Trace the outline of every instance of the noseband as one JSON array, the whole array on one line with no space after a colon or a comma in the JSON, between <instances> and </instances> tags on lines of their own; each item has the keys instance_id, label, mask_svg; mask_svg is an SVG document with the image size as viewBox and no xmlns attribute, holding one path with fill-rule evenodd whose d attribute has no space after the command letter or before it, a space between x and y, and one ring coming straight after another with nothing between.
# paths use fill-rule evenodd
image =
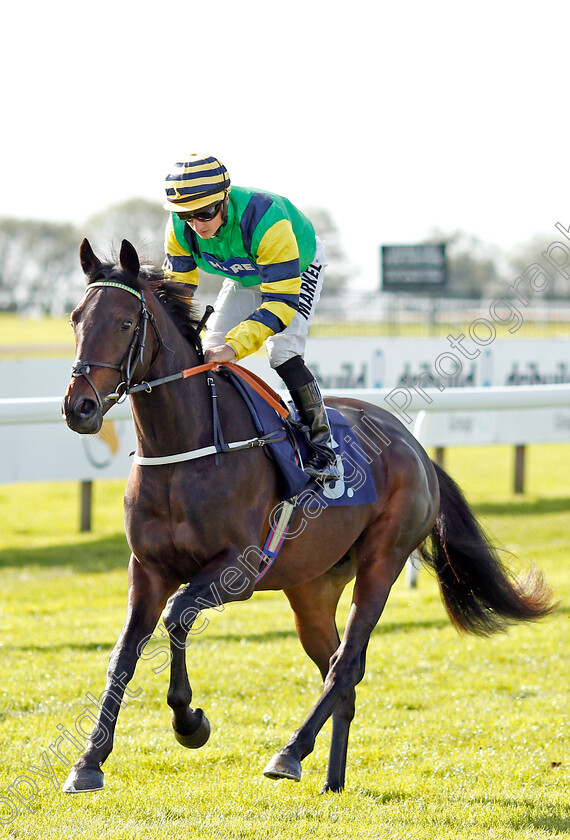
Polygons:
<instances>
[{"instance_id":1,"label":"noseband","mask_svg":"<svg viewBox=\"0 0 570 840\"><path fill-rule=\"evenodd\" d=\"M97 388L90 375L91 367L103 367L119 371L121 375L121 380L117 386L115 393L109 394L106 399L120 400L128 395L132 386L132 380L137 364L143 363L146 343L147 326L149 322L153 328L158 341L158 349L149 366L152 366L161 347L164 343L161 336L154 316L147 308L143 292L134 289L129 286L113 281L102 281L92 283L88 286L85 294L96 288L119 288L133 295L139 300L141 307L138 321L128 348L121 362L117 364L95 361L76 360L72 368L71 375L74 379L83 375L93 390L100 409L103 409L103 402Z\"/></svg>"}]
</instances>

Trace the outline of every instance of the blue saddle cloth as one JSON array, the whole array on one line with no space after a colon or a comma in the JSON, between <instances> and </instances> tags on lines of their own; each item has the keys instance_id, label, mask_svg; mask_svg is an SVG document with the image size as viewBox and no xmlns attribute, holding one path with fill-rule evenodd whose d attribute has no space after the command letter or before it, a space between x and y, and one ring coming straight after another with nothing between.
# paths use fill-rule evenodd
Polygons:
<instances>
[{"instance_id":1,"label":"blue saddle cloth","mask_svg":"<svg viewBox=\"0 0 570 840\"><path fill-rule=\"evenodd\" d=\"M298 496L297 503L326 507L330 505L362 505L377 501L377 496L367 460L355 434L346 419L337 410L326 407L331 426L334 449L337 455L337 464L341 478L322 487L304 472L298 461L297 453L288 435L283 435L280 441L266 444L280 472L282 501ZM281 418L267 402L248 385L232 373L232 382L243 397L250 411L259 435L265 435L288 428L293 431L302 462L310 456L310 448L302 432ZM291 403L289 407L293 419L298 420L296 409Z\"/></svg>"}]
</instances>

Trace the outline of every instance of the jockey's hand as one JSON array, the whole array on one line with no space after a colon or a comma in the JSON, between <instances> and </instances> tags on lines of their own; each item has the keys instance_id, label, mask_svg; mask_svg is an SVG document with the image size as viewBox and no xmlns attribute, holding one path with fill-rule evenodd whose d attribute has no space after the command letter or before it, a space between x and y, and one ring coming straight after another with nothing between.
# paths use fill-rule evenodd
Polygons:
<instances>
[{"instance_id":1,"label":"jockey's hand","mask_svg":"<svg viewBox=\"0 0 570 840\"><path fill-rule=\"evenodd\" d=\"M222 364L234 360L236 355L234 350L229 344L225 344L206 350L204 358L205 363L215 363Z\"/></svg>"}]
</instances>

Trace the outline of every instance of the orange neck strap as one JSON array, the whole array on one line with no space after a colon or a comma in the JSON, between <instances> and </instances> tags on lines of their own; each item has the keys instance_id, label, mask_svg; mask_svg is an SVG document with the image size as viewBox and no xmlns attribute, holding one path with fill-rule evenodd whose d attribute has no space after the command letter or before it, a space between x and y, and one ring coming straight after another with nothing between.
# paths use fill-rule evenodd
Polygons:
<instances>
[{"instance_id":1,"label":"orange neck strap","mask_svg":"<svg viewBox=\"0 0 570 840\"><path fill-rule=\"evenodd\" d=\"M182 377L187 378L193 375L220 367L227 367L239 376L257 392L281 416L285 418L289 416L289 411L283 404L278 394L265 382L255 374L234 362L225 362L221 364L217 362L213 362L196 366L182 371Z\"/></svg>"}]
</instances>

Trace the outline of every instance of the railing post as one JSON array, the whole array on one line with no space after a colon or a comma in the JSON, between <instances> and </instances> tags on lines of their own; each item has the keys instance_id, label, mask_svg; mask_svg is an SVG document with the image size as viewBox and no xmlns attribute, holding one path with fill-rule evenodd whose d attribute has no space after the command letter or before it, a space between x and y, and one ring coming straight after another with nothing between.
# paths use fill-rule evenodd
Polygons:
<instances>
[{"instance_id":1,"label":"railing post","mask_svg":"<svg viewBox=\"0 0 570 840\"><path fill-rule=\"evenodd\" d=\"M514 494L524 494L525 465L526 445L517 445L515 448L514 482Z\"/></svg>"},{"instance_id":2,"label":"railing post","mask_svg":"<svg viewBox=\"0 0 570 840\"><path fill-rule=\"evenodd\" d=\"M91 530L92 498L92 488L93 482L90 480L81 482L81 500L80 523L80 532L87 532Z\"/></svg>"}]
</instances>

